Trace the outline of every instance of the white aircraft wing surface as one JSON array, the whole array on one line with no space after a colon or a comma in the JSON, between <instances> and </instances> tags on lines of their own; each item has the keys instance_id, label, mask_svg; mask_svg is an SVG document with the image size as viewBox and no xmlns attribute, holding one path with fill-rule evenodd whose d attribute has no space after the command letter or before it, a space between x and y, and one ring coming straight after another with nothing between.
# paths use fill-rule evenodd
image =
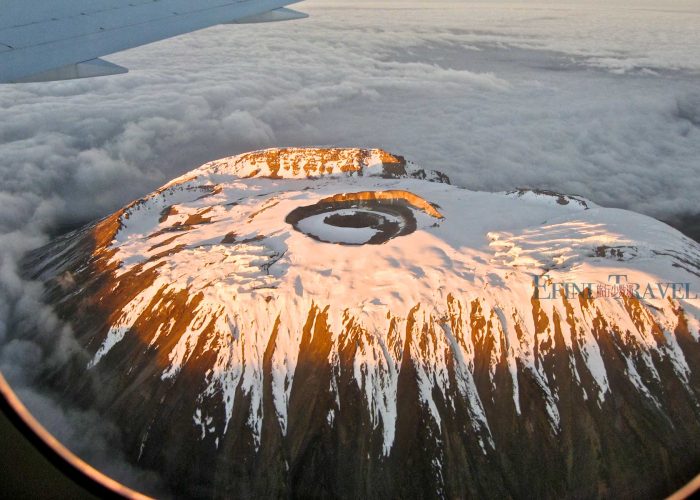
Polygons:
<instances>
[{"instance_id":1,"label":"white aircraft wing surface","mask_svg":"<svg viewBox=\"0 0 700 500\"><path fill-rule=\"evenodd\" d=\"M267 22L301 18L307 15L283 7L300 0L0 0L0 83L58 80L124 73L127 69L100 59L101 56L219 24Z\"/></svg>"}]
</instances>

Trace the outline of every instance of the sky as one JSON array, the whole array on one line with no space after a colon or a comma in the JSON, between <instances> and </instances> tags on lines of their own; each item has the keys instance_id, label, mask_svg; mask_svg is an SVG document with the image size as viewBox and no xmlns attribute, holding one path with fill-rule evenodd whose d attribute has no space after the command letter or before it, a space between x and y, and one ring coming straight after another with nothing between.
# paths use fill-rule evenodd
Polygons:
<instances>
[{"instance_id":1,"label":"sky","mask_svg":"<svg viewBox=\"0 0 700 500\"><path fill-rule=\"evenodd\" d=\"M108 214L206 161L265 147L319 145L381 147L424 166L446 172L455 184L475 190L500 191L528 187L582 195L601 205L624 208L666 220L680 220L700 213L700 5L696 0L587 2L357 2L313 0L293 6L312 15L309 19L285 23L220 26L106 57L110 61L131 69L126 75L74 81L0 86L0 366L44 422L74 449L121 477L144 477L113 457L117 434L107 422L96 428L103 437L81 435L72 423L94 422L97 416L59 405L54 397L31 388L39 366L61 362L61 354L76 348L69 329L41 304L41 286L23 279L17 269L23 253L49 241L52 235Z\"/></svg>"}]
</instances>

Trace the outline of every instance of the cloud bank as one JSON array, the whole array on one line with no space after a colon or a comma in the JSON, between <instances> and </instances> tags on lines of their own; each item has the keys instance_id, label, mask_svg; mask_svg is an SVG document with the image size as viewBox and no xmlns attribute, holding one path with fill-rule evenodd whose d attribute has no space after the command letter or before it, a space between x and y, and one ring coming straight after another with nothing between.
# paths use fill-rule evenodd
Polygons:
<instances>
[{"instance_id":1,"label":"cloud bank","mask_svg":"<svg viewBox=\"0 0 700 500\"><path fill-rule=\"evenodd\" d=\"M63 355L76 349L69 329L41 305L41 286L22 279L17 267L23 253L44 243L57 231L98 218L208 160L270 146L336 145L385 148L429 168L446 172L455 183L472 189L496 191L529 186L582 195L600 204L636 210L659 218L674 219L700 212L696 197L700 189L700 50L700 9L682 1L658 7L652 3L585 6L487 3L353 4L317 1L297 5L313 17L300 22L244 26L222 26L111 56L110 61L132 68L127 75L88 80L0 87L0 356L0 369L16 384L31 410L69 446L119 477L144 485L143 476L121 460L107 460L118 437L109 422L100 427L104 440L79 434L73 424L97 423L97 416L58 404L56 398L31 389L39 368L61 362Z\"/></svg>"}]
</instances>

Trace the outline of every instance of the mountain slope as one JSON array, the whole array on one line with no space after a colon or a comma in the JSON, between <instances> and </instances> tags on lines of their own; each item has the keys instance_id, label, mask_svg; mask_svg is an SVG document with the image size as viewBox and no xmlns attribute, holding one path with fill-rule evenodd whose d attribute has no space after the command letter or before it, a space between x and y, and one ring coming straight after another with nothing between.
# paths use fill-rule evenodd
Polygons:
<instances>
[{"instance_id":1,"label":"mountain slope","mask_svg":"<svg viewBox=\"0 0 700 500\"><path fill-rule=\"evenodd\" d=\"M402 158L376 149L277 149L251 153L206 164L101 221L63 237L33 254L26 264L32 275L46 283L46 299L72 326L87 355L78 355L52 383L74 401L106 413L120 424L131 460L162 472L175 489L191 496L244 497L271 496L410 497L659 495L672 491L700 469L700 310L693 294L700 289L700 246L664 224L630 212L599 207L585 200L544 192L483 193L454 187L444 175L407 164Z\"/></svg>"}]
</instances>

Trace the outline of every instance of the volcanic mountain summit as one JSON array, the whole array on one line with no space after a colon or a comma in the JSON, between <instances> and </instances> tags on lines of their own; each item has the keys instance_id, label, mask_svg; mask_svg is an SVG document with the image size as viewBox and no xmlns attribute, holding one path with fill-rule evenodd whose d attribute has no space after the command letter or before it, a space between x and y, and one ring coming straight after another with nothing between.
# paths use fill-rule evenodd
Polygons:
<instances>
[{"instance_id":1,"label":"volcanic mountain summit","mask_svg":"<svg viewBox=\"0 0 700 500\"><path fill-rule=\"evenodd\" d=\"M173 489L191 497L318 497L369 498L622 496L661 495L673 491L700 470L700 299L700 246L663 223L626 211L599 207L584 199L540 191L476 192L450 185L446 175L410 165L402 158L377 149L270 149L210 162L98 222L64 236L32 254L26 263L31 275L46 284L46 301L71 325L83 350L54 378L53 385L74 402L109 416L120 428L130 461L160 472Z\"/></svg>"}]
</instances>

